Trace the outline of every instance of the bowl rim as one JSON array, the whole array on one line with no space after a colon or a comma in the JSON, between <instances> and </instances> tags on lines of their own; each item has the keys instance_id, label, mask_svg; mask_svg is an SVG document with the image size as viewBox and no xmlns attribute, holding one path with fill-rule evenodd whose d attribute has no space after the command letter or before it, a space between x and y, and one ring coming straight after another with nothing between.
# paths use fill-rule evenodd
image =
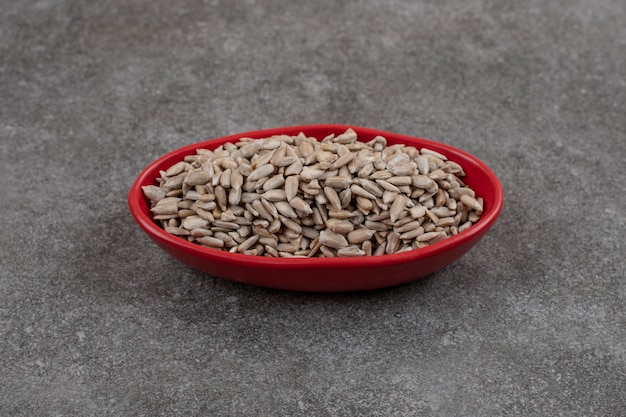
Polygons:
<instances>
[{"instance_id":1,"label":"bowl rim","mask_svg":"<svg viewBox=\"0 0 626 417\"><path fill-rule=\"evenodd\" d=\"M330 269L375 266L408 263L426 259L433 255L453 249L472 239L480 237L484 233L495 223L503 207L504 196L501 184L494 172L481 160L465 151L450 145L423 138L352 125L342 124L306 124L272 128L243 132L204 140L179 147L161 156L144 168L135 180L128 193L128 207L137 224L152 238L187 254L216 262L235 264L245 267L267 269ZM489 181L495 197L485 209L478 222L468 229L441 241L425 247L399 253L379 256L324 258L278 258L240 254L202 246L166 232L143 207L149 207L149 203L143 193L142 186L155 183L161 167L167 161L176 157L181 161L183 156L195 153L196 149L202 148L213 149L226 142L232 142L244 137L257 139L279 134L297 135L300 130L309 136L315 136L308 131L333 130L341 133L350 127L360 136L382 135L390 142L419 142L421 147L430 147L440 150L442 154L448 156L447 152L462 156L478 166Z\"/></svg>"}]
</instances>

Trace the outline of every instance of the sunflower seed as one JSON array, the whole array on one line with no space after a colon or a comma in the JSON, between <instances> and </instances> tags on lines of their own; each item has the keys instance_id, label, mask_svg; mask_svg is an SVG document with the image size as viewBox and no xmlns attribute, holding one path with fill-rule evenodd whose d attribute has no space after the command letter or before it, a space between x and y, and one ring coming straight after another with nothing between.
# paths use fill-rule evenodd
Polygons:
<instances>
[{"instance_id":1,"label":"sunflower seed","mask_svg":"<svg viewBox=\"0 0 626 417\"><path fill-rule=\"evenodd\" d=\"M341 177L339 176L335 176L333 177L329 177L325 179L325 185L331 187L338 189L344 189L349 187L352 183L352 178Z\"/></svg>"},{"instance_id":2,"label":"sunflower seed","mask_svg":"<svg viewBox=\"0 0 626 417\"><path fill-rule=\"evenodd\" d=\"M285 195L287 200L291 202L297 195L299 186L299 179L297 175L288 176L284 183L285 189Z\"/></svg>"},{"instance_id":3,"label":"sunflower seed","mask_svg":"<svg viewBox=\"0 0 626 417\"><path fill-rule=\"evenodd\" d=\"M416 237L416 240L420 242L429 241L437 237L438 237L440 232L433 232L435 231L431 232L424 233Z\"/></svg>"},{"instance_id":4,"label":"sunflower seed","mask_svg":"<svg viewBox=\"0 0 626 417\"><path fill-rule=\"evenodd\" d=\"M437 226L442 227L448 227L454 225L455 221L454 217L442 217L444 218L440 218L436 223Z\"/></svg>"},{"instance_id":5,"label":"sunflower seed","mask_svg":"<svg viewBox=\"0 0 626 417\"><path fill-rule=\"evenodd\" d=\"M278 216L278 212L276 206L271 202L263 198L262 197L261 202L261 203L275 220Z\"/></svg>"},{"instance_id":6,"label":"sunflower seed","mask_svg":"<svg viewBox=\"0 0 626 417\"><path fill-rule=\"evenodd\" d=\"M353 143L356 142L357 138L357 134L353 129L349 128L345 131L345 132L333 138L332 141L336 143L347 144Z\"/></svg>"},{"instance_id":7,"label":"sunflower seed","mask_svg":"<svg viewBox=\"0 0 626 417\"><path fill-rule=\"evenodd\" d=\"M313 211L311 208L310 204L306 202L306 201L299 197L293 197L289 202L290 205L296 210L306 216L313 213Z\"/></svg>"},{"instance_id":8,"label":"sunflower seed","mask_svg":"<svg viewBox=\"0 0 626 417\"><path fill-rule=\"evenodd\" d=\"M352 193L350 189L346 188L339 193L339 196L341 204L341 208L344 209L348 207L352 201Z\"/></svg>"},{"instance_id":9,"label":"sunflower seed","mask_svg":"<svg viewBox=\"0 0 626 417\"><path fill-rule=\"evenodd\" d=\"M444 206L440 206L442 207L434 207L429 211L434 214L438 217L445 217L454 216L456 213L456 211Z\"/></svg>"},{"instance_id":10,"label":"sunflower seed","mask_svg":"<svg viewBox=\"0 0 626 417\"><path fill-rule=\"evenodd\" d=\"M357 207L362 213L367 214L374 208L374 204L373 201L367 198L359 196L357 196L356 199L356 205Z\"/></svg>"},{"instance_id":11,"label":"sunflower seed","mask_svg":"<svg viewBox=\"0 0 626 417\"><path fill-rule=\"evenodd\" d=\"M350 186L350 189L352 193L352 195L357 196L368 198L373 200L377 197L371 193L360 186L356 184L354 184Z\"/></svg>"},{"instance_id":12,"label":"sunflower seed","mask_svg":"<svg viewBox=\"0 0 626 417\"><path fill-rule=\"evenodd\" d=\"M406 185L411 185L412 181L412 177L410 176L393 176L386 179L387 182L393 185L399 186Z\"/></svg>"},{"instance_id":13,"label":"sunflower seed","mask_svg":"<svg viewBox=\"0 0 626 417\"><path fill-rule=\"evenodd\" d=\"M279 243L276 248L279 252L285 252L293 254L295 252L299 249L298 246L292 243Z\"/></svg>"},{"instance_id":14,"label":"sunflower seed","mask_svg":"<svg viewBox=\"0 0 626 417\"><path fill-rule=\"evenodd\" d=\"M208 236L212 236L213 232L207 229L201 228L196 228L190 231L190 235L195 238Z\"/></svg>"},{"instance_id":15,"label":"sunflower seed","mask_svg":"<svg viewBox=\"0 0 626 417\"><path fill-rule=\"evenodd\" d=\"M475 196L475 192L471 189L467 187L456 187L458 188L453 188L448 191L450 197L455 198L453 199L460 200L461 195L466 195L474 198Z\"/></svg>"},{"instance_id":16,"label":"sunflower seed","mask_svg":"<svg viewBox=\"0 0 626 417\"><path fill-rule=\"evenodd\" d=\"M372 242L368 240L365 240L361 245L361 250L366 254L363 256L372 256Z\"/></svg>"},{"instance_id":17,"label":"sunflower seed","mask_svg":"<svg viewBox=\"0 0 626 417\"><path fill-rule=\"evenodd\" d=\"M322 245L332 248L336 249L343 248L348 246L348 242L344 236L340 234L333 232L329 230L324 230L320 232L319 240Z\"/></svg>"},{"instance_id":18,"label":"sunflower seed","mask_svg":"<svg viewBox=\"0 0 626 417\"><path fill-rule=\"evenodd\" d=\"M387 240L385 248L385 253L390 254L396 253L399 250L401 242L400 240L400 236L397 232L392 232L387 235Z\"/></svg>"},{"instance_id":19,"label":"sunflower seed","mask_svg":"<svg viewBox=\"0 0 626 417\"><path fill-rule=\"evenodd\" d=\"M265 256L272 257L278 257L280 256L278 251L274 248L270 246L264 244Z\"/></svg>"},{"instance_id":20,"label":"sunflower seed","mask_svg":"<svg viewBox=\"0 0 626 417\"><path fill-rule=\"evenodd\" d=\"M399 233L405 233L418 228L422 225L419 221L411 221L407 223L406 223L401 226L397 227L394 227L395 231Z\"/></svg>"},{"instance_id":21,"label":"sunflower seed","mask_svg":"<svg viewBox=\"0 0 626 417\"><path fill-rule=\"evenodd\" d=\"M196 238L196 241L204 245L214 248L220 248L224 247L225 243L224 241L218 238L209 236L203 236L205 237L200 237Z\"/></svg>"},{"instance_id":22,"label":"sunflower seed","mask_svg":"<svg viewBox=\"0 0 626 417\"><path fill-rule=\"evenodd\" d=\"M144 194L147 198L153 202L157 202L162 199L165 198L166 192L165 190L161 188L154 185L150 185L148 186L142 186L142 189Z\"/></svg>"},{"instance_id":23,"label":"sunflower seed","mask_svg":"<svg viewBox=\"0 0 626 417\"><path fill-rule=\"evenodd\" d=\"M358 247L356 246L350 246L342 248L341 248L337 250L337 255L340 257L356 257L365 256L365 252Z\"/></svg>"},{"instance_id":24,"label":"sunflower seed","mask_svg":"<svg viewBox=\"0 0 626 417\"><path fill-rule=\"evenodd\" d=\"M262 189L267 192L268 191L276 189L283 186L284 183L285 185L285 179L282 174L278 174L276 175L275 175L269 179L263 184Z\"/></svg>"},{"instance_id":25,"label":"sunflower seed","mask_svg":"<svg viewBox=\"0 0 626 417\"><path fill-rule=\"evenodd\" d=\"M300 173L300 177L305 181L309 181L313 179L319 178L320 176L324 174L324 170L307 166L305 166Z\"/></svg>"},{"instance_id":26,"label":"sunflower seed","mask_svg":"<svg viewBox=\"0 0 626 417\"><path fill-rule=\"evenodd\" d=\"M190 235L190 231L179 227L175 227L165 226L165 231L173 235L180 236L188 236Z\"/></svg>"},{"instance_id":27,"label":"sunflower seed","mask_svg":"<svg viewBox=\"0 0 626 417\"><path fill-rule=\"evenodd\" d=\"M187 175L188 175L187 172L183 172L171 178L166 177L166 181L162 184L163 188L171 190L177 189L181 188L184 180Z\"/></svg>"},{"instance_id":28,"label":"sunflower seed","mask_svg":"<svg viewBox=\"0 0 626 417\"><path fill-rule=\"evenodd\" d=\"M322 245L320 245L319 250L322 254L322 257L330 258L334 258L337 257L336 252L332 249L326 246Z\"/></svg>"},{"instance_id":29,"label":"sunflower seed","mask_svg":"<svg viewBox=\"0 0 626 417\"><path fill-rule=\"evenodd\" d=\"M425 155L429 155L434 156L444 161L447 160L447 157L436 151L426 148L422 148L421 147L420 152Z\"/></svg>"},{"instance_id":30,"label":"sunflower seed","mask_svg":"<svg viewBox=\"0 0 626 417\"><path fill-rule=\"evenodd\" d=\"M406 200L403 194L397 194L391 206L390 211L390 219L393 224L398 218L403 210L405 209L406 205Z\"/></svg>"},{"instance_id":31,"label":"sunflower seed","mask_svg":"<svg viewBox=\"0 0 626 417\"><path fill-rule=\"evenodd\" d=\"M354 226L351 222L347 221L337 221L330 227L329 227L331 231L332 231L339 234L345 235L353 231L354 230Z\"/></svg>"},{"instance_id":32,"label":"sunflower seed","mask_svg":"<svg viewBox=\"0 0 626 417\"><path fill-rule=\"evenodd\" d=\"M436 224L439 220L438 216L437 216L431 211L427 209L426 211L426 215L432 222Z\"/></svg>"},{"instance_id":33,"label":"sunflower seed","mask_svg":"<svg viewBox=\"0 0 626 417\"><path fill-rule=\"evenodd\" d=\"M274 172L275 167L274 166L270 164L266 164L258 167L255 169L248 175L247 180L248 182L255 181L256 181L264 177L266 177L270 175Z\"/></svg>"},{"instance_id":34,"label":"sunflower seed","mask_svg":"<svg viewBox=\"0 0 626 417\"><path fill-rule=\"evenodd\" d=\"M441 169L437 169L433 171L427 176L431 179L435 181L443 180L446 179L447 174Z\"/></svg>"},{"instance_id":35,"label":"sunflower seed","mask_svg":"<svg viewBox=\"0 0 626 417\"><path fill-rule=\"evenodd\" d=\"M319 236L313 240L310 244L311 249L310 250L307 256L307 257L311 257L317 255L317 254L322 246L322 245L319 241Z\"/></svg>"},{"instance_id":36,"label":"sunflower seed","mask_svg":"<svg viewBox=\"0 0 626 417\"><path fill-rule=\"evenodd\" d=\"M382 186L375 182L371 180L364 178L359 178L354 180L354 182L362 187L362 188L376 197L382 197L384 190ZM397 187L393 186L392 187L397 189Z\"/></svg>"},{"instance_id":37,"label":"sunflower seed","mask_svg":"<svg viewBox=\"0 0 626 417\"><path fill-rule=\"evenodd\" d=\"M423 218L426 214L426 212L427 208L421 205L417 205L415 206L409 210L411 217L415 219Z\"/></svg>"},{"instance_id":38,"label":"sunflower seed","mask_svg":"<svg viewBox=\"0 0 626 417\"><path fill-rule=\"evenodd\" d=\"M323 190L326 197L331 208L335 210L341 210L342 208L342 204L338 194L337 193L335 189L329 186L325 186Z\"/></svg>"},{"instance_id":39,"label":"sunflower seed","mask_svg":"<svg viewBox=\"0 0 626 417\"><path fill-rule=\"evenodd\" d=\"M248 159L259 152L263 146L263 142L260 140L252 140L247 144L241 147L239 151L241 156Z\"/></svg>"},{"instance_id":40,"label":"sunflower seed","mask_svg":"<svg viewBox=\"0 0 626 417\"><path fill-rule=\"evenodd\" d=\"M348 153L345 153L337 158L333 163L332 166L334 169L338 169L346 165L350 162L355 158L355 154L351 152L348 151Z\"/></svg>"},{"instance_id":41,"label":"sunflower seed","mask_svg":"<svg viewBox=\"0 0 626 417\"><path fill-rule=\"evenodd\" d=\"M284 174L285 176L298 175L300 174L303 168L303 163L299 160L297 160L294 162L285 169Z\"/></svg>"},{"instance_id":42,"label":"sunflower seed","mask_svg":"<svg viewBox=\"0 0 626 417\"><path fill-rule=\"evenodd\" d=\"M209 221L201 217L196 215L186 217L182 219L181 225L184 229L191 230L198 228L204 228L209 225Z\"/></svg>"},{"instance_id":43,"label":"sunflower seed","mask_svg":"<svg viewBox=\"0 0 626 417\"><path fill-rule=\"evenodd\" d=\"M468 214L468 220L472 222L472 223L476 223L479 219L479 214L475 211L473 211Z\"/></svg>"},{"instance_id":44,"label":"sunflower seed","mask_svg":"<svg viewBox=\"0 0 626 417\"><path fill-rule=\"evenodd\" d=\"M298 216L296 212L292 206L286 201L278 201L273 203L279 213L288 218L298 218Z\"/></svg>"},{"instance_id":45,"label":"sunflower seed","mask_svg":"<svg viewBox=\"0 0 626 417\"><path fill-rule=\"evenodd\" d=\"M428 175L429 173L429 165L428 160L429 159L424 156L419 156L416 158L416 162L418 170L421 175Z\"/></svg>"},{"instance_id":46,"label":"sunflower seed","mask_svg":"<svg viewBox=\"0 0 626 417\"><path fill-rule=\"evenodd\" d=\"M207 172L197 169L199 170L194 170L190 171L184 178L184 183L188 185L193 186L205 184L210 180L209 174Z\"/></svg>"},{"instance_id":47,"label":"sunflower seed","mask_svg":"<svg viewBox=\"0 0 626 417\"><path fill-rule=\"evenodd\" d=\"M183 161L182 161L175 164L166 170L165 173L166 176L169 177L175 176L186 170L187 166L189 166L189 164Z\"/></svg>"},{"instance_id":48,"label":"sunflower seed","mask_svg":"<svg viewBox=\"0 0 626 417\"><path fill-rule=\"evenodd\" d=\"M330 217L340 219L349 219L355 216L355 214L348 210L334 210L330 209L327 213L327 217ZM319 210L323 217L326 212L325 210L324 210Z\"/></svg>"},{"instance_id":49,"label":"sunflower seed","mask_svg":"<svg viewBox=\"0 0 626 417\"><path fill-rule=\"evenodd\" d=\"M356 244L366 242L364 241L369 240L374 236L375 230L369 229L356 229L348 234L348 241L352 244Z\"/></svg>"},{"instance_id":50,"label":"sunflower seed","mask_svg":"<svg viewBox=\"0 0 626 417\"><path fill-rule=\"evenodd\" d=\"M252 207L256 210L261 217L269 221L273 221L274 217L272 215L267 209L260 199L252 201Z\"/></svg>"},{"instance_id":51,"label":"sunflower seed","mask_svg":"<svg viewBox=\"0 0 626 417\"><path fill-rule=\"evenodd\" d=\"M241 253L246 251L255 244L256 244L259 239L259 235L253 235L238 245L237 251Z\"/></svg>"},{"instance_id":52,"label":"sunflower seed","mask_svg":"<svg viewBox=\"0 0 626 417\"><path fill-rule=\"evenodd\" d=\"M225 189L221 186L217 185L214 190L216 199L217 205L222 211L225 211L228 205L228 201L227 196Z\"/></svg>"},{"instance_id":53,"label":"sunflower seed","mask_svg":"<svg viewBox=\"0 0 626 417\"><path fill-rule=\"evenodd\" d=\"M482 212L482 205L473 197L469 195L465 194L464 194L460 196L460 201L469 208L478 212Z\"/></svg>"},{"instance_id":54,"label":"sunflower seed","mask_svg":"<svg viewBox=\"0 0 626 417\"><path fill-rule=\"evenodd\" d=\"M380 180L376 180L376 184L377 182L385 191L389 191L395 193L400 193L400 189L387 181L378 179Z\"/></svg>"},{"instance_id":55,"label":"sunflower seed","mask_svg":"<svg viewBox=\"0 0 626 417\"><path fill-rule=\"evenodd\" d=\"M465 230L466 230L471 227L473 223L471 221L467 221L460 226L458 228L459 233Z\"/></svg>"},{"instance_id":56,"label":"sunflower seed","mask_svg":"<svg viewBox=\"0 0 626 417\"><path fill-rule=\"evenodd\" d=\"M155 206L151 208L151 212L155 215L173 215L178 213L178 205L176 201L166 201L165 199L161 199Z\"/></svg>"},{"instance_id":57,"label":"sunflower seed","mask_svg":"<svg viewBox=\"0 0 626 417\"><path fill-rule=\"evenodd\" d=\"M271 190L267 191L261 195L262 198L268 201L273 202L281 201L285 201L287 200L286 191L283 189L269 189Z\"/></svg>"}]
</instances>

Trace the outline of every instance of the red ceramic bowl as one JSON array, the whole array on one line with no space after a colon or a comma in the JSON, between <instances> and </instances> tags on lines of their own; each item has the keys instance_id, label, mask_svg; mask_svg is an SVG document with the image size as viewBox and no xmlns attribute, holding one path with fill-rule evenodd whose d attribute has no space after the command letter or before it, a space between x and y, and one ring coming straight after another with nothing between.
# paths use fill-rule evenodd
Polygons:
<instances>
[{"instance_id":1,"label":"red ceramic bowl","mask_svg":"<svg viewBox=\"0 0 626 417\"><path fill-rule=\"evenodd\" d=\"M503 193L500 182L492 171L482 162L468 153L447 145L423 139L361 127L342 125L305 125L270 129L236 134L189 145L168 153L152 163L140 173L129 192L128 202L131 213L139 225L157 245L174 258L191 267L213 276L242 283L278 289L318 292L334 292L367 290L392 286L412 281L430 275L458 259L474 246L494 224L503 207ZM296 135L301 132L320 140L331 133L341 134L349 127L356 131L360 140L369 141L377 135L385 136L389 144L402 143L420 148L426 147L444 154L451 160L460 163L467 175L462 179L484 199L484 211L479 221L470 228L450 238L423 248L391 255L350 258L303 258L291 259L235 254L198 245L167 233L152 219L147 199L143 195L141 186L155 184L160 170L164 170L200 148L213 149L227 142L236 142L240 137L263 138L276 134Z\"/></svg>"}]
</instances>

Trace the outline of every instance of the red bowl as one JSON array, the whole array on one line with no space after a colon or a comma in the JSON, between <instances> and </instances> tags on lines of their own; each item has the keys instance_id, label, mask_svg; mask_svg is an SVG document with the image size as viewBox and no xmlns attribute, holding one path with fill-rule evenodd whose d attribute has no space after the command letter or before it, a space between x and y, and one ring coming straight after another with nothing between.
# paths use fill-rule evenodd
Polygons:
<instances>
[{"instance_id":1,"label":"red bowl","mask_svg":"<svg viewBox=\"0 0 626 417\"><path fill-rule=\"evenodd\" d=\"M191 267L213 276L246 284L279 289L316 292L334 292L367 290L393 286L426 277L460 258L475 245L495 223L503 207L503 193L501 185L495 174L482 162L470 154L451 146L424 139L360 127L341 125L305 125L246 132L184 146L161 157L144 169L133 184L128 196L129 209L138 224L158 246L174 258ZM479 221L468 229L454 236L426 247L397 254L354 258L275 258L234 253L205 247L167 233L152 217L148 201L143 194L142 186L155 184L160 171L180 161L187 155L194 154L197 148L214 149L227 142L236 142L242 137L263 138L278 134L296 135L301 132L320 140L332 133L341 134L349 127L356 131L360 140L368 141L379 135L385 136L389 145L401 143L419 148L426 147L441 153L462 166L466 174L463 181L484 199L484 211Z\"/></svg>"}]
</instances>

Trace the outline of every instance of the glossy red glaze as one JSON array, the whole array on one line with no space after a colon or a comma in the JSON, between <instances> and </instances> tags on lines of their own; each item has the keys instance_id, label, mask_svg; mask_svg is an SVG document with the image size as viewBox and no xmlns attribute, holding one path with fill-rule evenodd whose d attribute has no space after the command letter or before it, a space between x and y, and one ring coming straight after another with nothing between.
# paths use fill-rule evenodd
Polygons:
<instances>
[{"instance_id":1,"label":"glossy red glaze","mask_svg":"<svg viewBox=\"0 0 626 417\"><path fill-rule=\"evenodd\" d=\"M470 154L451 146L423 139L361 127L342 125L307 125L285 127L241 133L185 146L165 155L152 163L139 175L129 192L128 202L131 213L139 225L155 243L171 256L191 267L217 277L247 284L279 289L318 292L334 292L367 290L392 286L412 281L430 275L458 259L474 246L496 222L503 205L503 193L501 185L494 173L482 162ZM402 143L420 148L426 147L446 155L451 160L461 164L467 176L462 179L484 199L484 212L478 223L462 233L424 248L392 255L351 258L327 258L291 259L244 255L203 247L167 233L152 219L148 202L144 196L141 186L155 184L160 170L164 170L200 148L213 149L227 142L236 142L240 137L263 138L278 134L296 135L301 132L320 140L332 133L341 134L349 127L355 129L361 141L368 141L378 135L386 137L389 144Z\"/></svg>"}]
</instances>

